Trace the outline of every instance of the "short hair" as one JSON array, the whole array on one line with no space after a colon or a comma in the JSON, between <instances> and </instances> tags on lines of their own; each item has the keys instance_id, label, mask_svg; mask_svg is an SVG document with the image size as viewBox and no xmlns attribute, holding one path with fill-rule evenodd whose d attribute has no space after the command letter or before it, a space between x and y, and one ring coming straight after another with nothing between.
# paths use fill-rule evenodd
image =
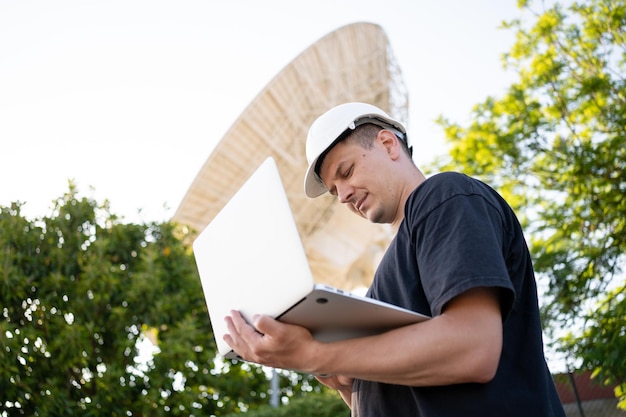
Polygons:
<instances>
[{"instance_id":1,"label":"short hair","mask_svg":"<svg viewBox=\"0 0 626 417\"><path fill-rule=\"evenodd\" d=\"M359 126L352 132L345 137L344 140L353 140L357 142L365 149L371 149L374 141L380 131L384 129L383 127L372 123L366 123ZM401 144L402 149L409 158L412 159L412 151L409 147L406 141L406 135L404 138L400 137L396 134L396 136Z\"/></svg>"},{"instance_id":2,"label":"short hair","mask_svg":"<svg viewBox=\"0 0 626 417\"><path fill-rule=\"evenodd\" d=\"M353 130L348 129L345 131L319 156L315 166L315 173L319 174L319 170L328 152L337 144L341 142L353 141L357 143L365 149L371 149L379 132L385 128L372 123L365 123L358 126ZM399 137L396 133L396 137L397 137L405 154L412 160L412 148L407 145L406 138Z\"/></svg>"}]
</instances>

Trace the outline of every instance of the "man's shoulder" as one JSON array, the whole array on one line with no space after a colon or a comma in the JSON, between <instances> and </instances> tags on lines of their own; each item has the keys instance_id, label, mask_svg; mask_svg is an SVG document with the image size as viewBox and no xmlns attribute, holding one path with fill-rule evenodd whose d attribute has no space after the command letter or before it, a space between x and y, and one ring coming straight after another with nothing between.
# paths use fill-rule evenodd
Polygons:
<instances>
[{"instance_id":1,"label":"man's shoulder","mask_svg":"<svg viewBox=\"0 0 626 417\"><path fill-rule=\"evenodd\" d=\"M495 200L497 193L490 187L478 179L469 176L463 173L451 171L446 171L435 174L429 177L418 187L414 191L408 200L405 209L406 215L411 216L417 214L421 218L434 212L439 208L446 206L451 207L443 203L454 202L455 206L462 202L469 205L472 202L485 201L489 201L491 205L499 206L499 203Z\"/></svg>"},{"instance_id":2,"label":"man's shoulder","mask_svg":"<svg viewBox=\"0 0 626 417\"><path fill-rule=\"evenodd\" d=\"M416 191L422 189L420 192L424 194L430 194L431 198L433 193L445 198L457 195L492 195L496 193L493 188L479 179L460 172L449 171L437 173L429 177L420 185Z\"/></svg>"},{"instance_id":3,"label":"man's shoulder","mask_svg":"<svg viewBox=\"0 0 626 417\"><path fill-rule=\"evenodd\" d=\"M413 200L423 200L436 201L448 198L453 195L471 193L474 188L472 184L475 180L465 174L451 171L436 173L428 178L414 191Z\"/></svg>"},{"instance_id":4,"label":"man's shoulder","mask_svg":"<svg viewBox=\"0 0 626 417\"><path fill-rule=\"evenodd\" d=\"M446 185L450 186L455 185L463 185L468 184L476 180L463 173L454 171L445 171L434 174L426 179L424 183L431 186L438 185L436 186Z\"/></svg>"},{"instance_id":5,"label":"man's shoulder","mask_svg":"<svg viewBox=\"0 0 626 417\"><path fill-rule=\"evenodd\" d=\"M415 224L427 217L446 201L454 197L462 194L466 194L471 191L471 187L468 182L471 178L464 174L456 172L440 172L429 177L413 191L406 203L405 210L405 216L411 218L410 222Z\"/></svg>"}]
</instances>

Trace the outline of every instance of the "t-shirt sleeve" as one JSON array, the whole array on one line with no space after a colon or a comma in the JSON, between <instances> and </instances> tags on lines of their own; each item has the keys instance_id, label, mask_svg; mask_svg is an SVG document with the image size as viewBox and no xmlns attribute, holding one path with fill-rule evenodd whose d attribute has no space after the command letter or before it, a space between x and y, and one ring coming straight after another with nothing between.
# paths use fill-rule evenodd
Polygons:
<instances>
[{"instance_id":1,"label":"t-shirt sleeve","mask_svg":"<svg viewBox=\"0 0 626 417\"><path fill-rule=\"evenodd\" d=\"M504 242L506 236L500 211L479 194L457 194L445 200L412 225L416 255L423 287L433 315L441 314L443 308L450 300L472 288L483 287L497 287L505 289L502 293L502 314L505 318L511 309L514 295L503 252Z\"/></svg>"}]
</instances>

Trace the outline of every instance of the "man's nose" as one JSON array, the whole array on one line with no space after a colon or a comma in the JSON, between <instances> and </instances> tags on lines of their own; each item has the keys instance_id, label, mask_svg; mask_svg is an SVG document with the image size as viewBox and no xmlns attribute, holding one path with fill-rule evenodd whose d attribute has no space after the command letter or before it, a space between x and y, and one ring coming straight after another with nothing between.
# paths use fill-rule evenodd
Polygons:
<instances>
[{"instance_id":1,"label":"man's nose","mask_svg":"<svg viewBox=\"0 0 626 417\"><path fill-rule=\"evenodd\" d=\"M340 203L344 204L350 202L354 193L354 189L351 187L344 185L345 186L337 187L337 195Z\"/></svg>"}]
</instances>

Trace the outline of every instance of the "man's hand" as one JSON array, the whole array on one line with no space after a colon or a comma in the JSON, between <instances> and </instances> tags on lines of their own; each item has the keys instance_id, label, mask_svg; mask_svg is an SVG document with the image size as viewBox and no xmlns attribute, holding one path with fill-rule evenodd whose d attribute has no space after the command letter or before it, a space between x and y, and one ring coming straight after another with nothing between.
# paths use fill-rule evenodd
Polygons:
<instances>
[{"instance_id":1,"label":"man's hand","mask_svg":"<svg viewBox=\"0 0 626 417\"><path fill-rule=\"evenodd\" d=\"M230 316L225 317L229 333L224 336L224 341L239 355L245 360L276 368L288 369L311 373L313 364L311 359L316 343L309 331L303 327L282 323L268 316L260 315L253 317L253 327L246 322L242 315L237 311L232 311Z\"/></svg>"},{"instance_id":2,"label":"man's hand","mask_svg":"<svg viewBox=\"0 0 626 417\"><path fill-rule=\"evenodd\" d=\"M316 379L321 383L330 388L337 390L346 404L351 408L351 396L352 392L353 378L351 378L339 375L316 375Z\"/></svg>"}]
</instances>

